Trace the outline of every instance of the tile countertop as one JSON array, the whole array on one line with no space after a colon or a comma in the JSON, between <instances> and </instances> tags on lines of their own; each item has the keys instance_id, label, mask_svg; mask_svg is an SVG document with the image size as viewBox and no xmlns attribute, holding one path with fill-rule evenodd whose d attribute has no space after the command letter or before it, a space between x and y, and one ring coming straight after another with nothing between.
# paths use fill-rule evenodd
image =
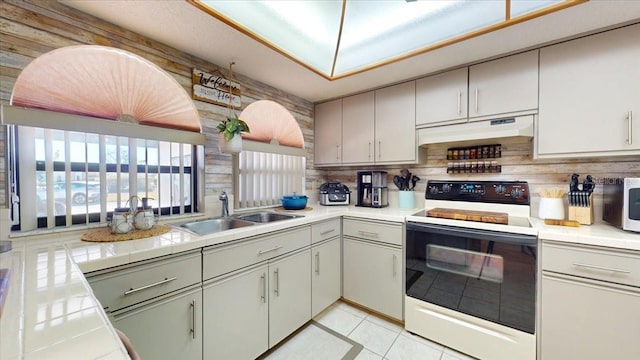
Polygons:
<instances>
[{"instance_id":1,"label":"tile countertop","mask_svg":"<svg viewBox=\"0 0 640 360\"><path fill-rule=\"evenodd\" d=\"M189 250L342 216L350 216L389 221L403 222L405 217L414 213L419 209L336 207L327 207L316 204L311 211L300 212L304 217L290 220L241 228L205 236L196 236L184 231L175 230L159 236L131 241L100 243L86 242L79 239L84 231L43 234L32 237L26 236L13 239L11 251L0 254L0 268L11 269L8 292L0 320L0 360L27 359L128 359L127 354L101 305L96 299L83 273Z\"/></svg>"},{"instance_id":2,"label":"tile countertop","mask_svg":"<svg viewBox=\"0 0 640 360\"><path fill-rule=\"evenodd\" d=\"M332 207L315 204L313 210L299 213L305 217L285 221L242 228L205 236L195 236L183 231L176 230L156 237L122 242L94 243L78 240L82 232L58 233L48 235L40 235L37 240L26 237L13 241L13 250L0 255L0 268L9 268L12 272L7 299L0 320L0 359L6 360L21 359L50 359L54 358L75 359L128 359L126 352L100 304L95 298L90 287L83 274L89 272L160 256L231 241L242 238L342 216L401 222L421 209L401 209L390 207L380 209L336 206ZM533 226L537 228L542 239L573 242L612 247L625 248L640 251L640 234L625 232L606 225L582 226L578 228L547 226L539 219L532 219Z\"/></svg>"},{"instance_id":3,"label":"tile countertop","mask_svg":"<svg viewBox=\"0 0 640 360\"><path fill-rule=\"evenodd\" d=\"M531 218L532 226L538 230L538 238L544 240L553 240L557 241L582 244L640 251L640 233L636 233L619 229L605 223L595 223L591 225L583 225L576 227L546 225L543 220L535 218Z\"/></svg>"}]
</instances>

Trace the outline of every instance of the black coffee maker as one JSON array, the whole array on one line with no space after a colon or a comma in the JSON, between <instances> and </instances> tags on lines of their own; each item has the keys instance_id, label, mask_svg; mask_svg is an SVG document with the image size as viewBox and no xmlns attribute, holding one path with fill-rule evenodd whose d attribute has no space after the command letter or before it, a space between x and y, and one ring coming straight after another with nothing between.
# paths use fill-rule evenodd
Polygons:
<instances>
[{"instance_id":1,"label":"black coffee maker","mask_svg":"<svg viewBox=\"0 0 640 360\"><path fill-rule=\"evenodd\" d=\"M361 171L357 173L357 199L356 206L369 207L374 207L379 208L388 206L387 171Z\"/></svg>"}]
</instances>

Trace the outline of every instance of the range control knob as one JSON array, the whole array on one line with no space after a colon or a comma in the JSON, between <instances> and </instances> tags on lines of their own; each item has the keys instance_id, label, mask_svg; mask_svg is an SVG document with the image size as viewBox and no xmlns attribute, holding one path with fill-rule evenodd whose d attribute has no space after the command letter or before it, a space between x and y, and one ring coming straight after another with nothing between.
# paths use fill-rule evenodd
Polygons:
<instances>
[{"instance_id":1,"label":"range control knob","mask_svg":"<svg viewBox=\"0 0 640 360\"><path fill-rule=\"evenodd\" d=\"M437 186L431 186L429 189L430 193L432 194L436 194L438 193L438 189Z\"/></svg>"},{"instance_id":2,"label":"range control knob","mask_svg":"<svg viewBox=\"0 0 640 360\"><path fill-rule=\"evenodd\" d=\"M520 197L522 194L522 193L521 189L515 188L511 190L511 197L515 199L520 198Z\"/></svg>"},{"instance_id":3,"label":"range control knob","mask_svg":"<svg viewBox=\"0 0 640 360\"><path fill-rule=\"evenodd\" d=\"M443 192L448 193L451 189L451 185L449 184L444 184L442 188Z\"/></svg>"},{"instance_id":4,"label":"range control knob","mask_svg":"<svg viewBox=\"0 0 640 360\"><path fill-rule=\"evenodd\" d=\"M495 192L500 195L504 194L505 190L505 189L504 185L497 185L495 188Z\"/></svg>"}]
</instances>

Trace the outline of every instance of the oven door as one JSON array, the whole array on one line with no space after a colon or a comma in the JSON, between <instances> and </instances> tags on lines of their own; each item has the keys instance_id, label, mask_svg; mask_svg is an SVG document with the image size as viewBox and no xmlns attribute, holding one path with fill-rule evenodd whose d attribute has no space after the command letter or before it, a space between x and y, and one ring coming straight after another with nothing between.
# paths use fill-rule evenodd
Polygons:
<instances>
[{"instance_id":1,"label":"oven door","mask_svg":"<svg viewBox=\"0 0 640 360\"><path fill-rule=\"evenodd\" d=\"M406 296L532 334L535 326L536 272L537 236L415 222L408 222L406 228Z\"/></svg>"}]
</instances>

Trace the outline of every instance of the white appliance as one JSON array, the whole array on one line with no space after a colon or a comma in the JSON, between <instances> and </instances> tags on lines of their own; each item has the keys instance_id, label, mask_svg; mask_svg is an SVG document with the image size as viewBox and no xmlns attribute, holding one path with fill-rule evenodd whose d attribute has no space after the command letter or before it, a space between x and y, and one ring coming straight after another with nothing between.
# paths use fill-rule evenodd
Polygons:
<instances>
[{"instance_id":1,"label":"white appliance","mask_svg":"<svg viewBox=\"0 0 640 360\"><path fill-rule=\"evenodd\" d=\"M419 146L440 143L453 143L471 141L482 141L486 143L494 140L517 137L532 138L533 134L534 115L521 116L497 119L468 122L457 124L419 129L417 132Z\"/></svg>"},{"instance_id":2,"label":"white appliance","mask_svg":"<svg viewBox=\"0 0 640 360\"><path fill-rule=\"evenodd\" d=\"M606 179L603 185L603 195L604 201L603 220L604 220L624 230L640 232L640 178L634 178Z\"/></svg>"},{"instance_id":3,"label":"white appliance","mask_svg":"<svg viewBox=\"0 0 640 360\"><path fill-rule=\"evenodd\" d=\"M536 360L535 320L536 316L537 232L530 225L529 189L527 182L453 181L428 181L424 210L407 218L406 233L406 252L405 328L409 331L479 359L496 360ZM458 220L465 219L490 221L489 222Z\"/></svg>"}]
</instances>

